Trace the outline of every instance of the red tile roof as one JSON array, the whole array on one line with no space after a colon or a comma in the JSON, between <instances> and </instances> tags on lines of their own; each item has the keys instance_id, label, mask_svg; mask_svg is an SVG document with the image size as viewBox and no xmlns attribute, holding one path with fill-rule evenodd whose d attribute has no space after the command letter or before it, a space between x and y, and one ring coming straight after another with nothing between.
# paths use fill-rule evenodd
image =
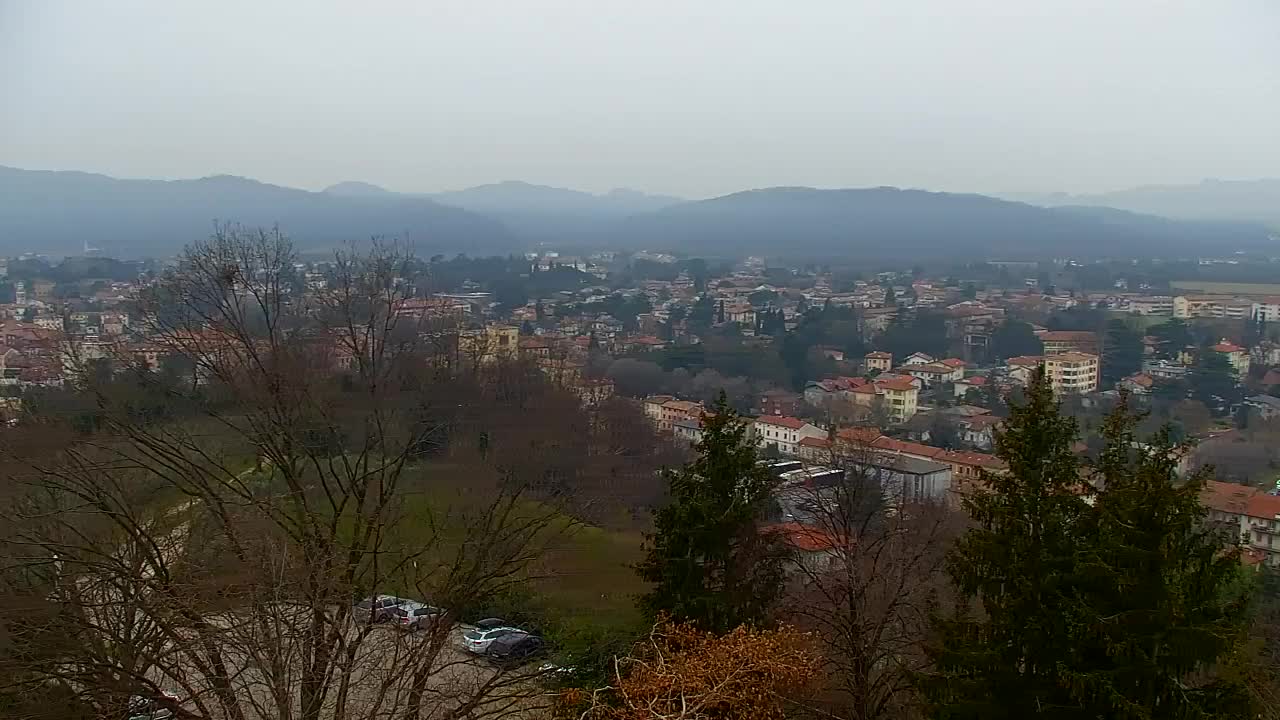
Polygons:
<instances>
[{"instance_id":1,"label":"red tile roof","mask_svg":"<svg viewBox=\"0 0 1280 720\"><path fill-rule=\"evenodd\" d=\"M1251 498L1257 495L1261 492L1255 488L1238 484L1215 481L1207 481L1201 491L1201 503L1206 507L1217 511L1234 514L1244 514Z\"/></svg>"},{"instance_id":2,"label":"red tile roof","mask_svg":"<svg viewBox=\"0 0 1280 720\"><path fill-rule=\"evenodd\" d=\"M868 359L892 359L892 354L887 352L878 351L874 351L866 354L864 357Z\"/></svg>"},{"instance_id":3,"label":"red tile roof","mask_svg":"<svg viewBox=\"0 0 1280 720\"><path fill-rule=\"evenodd\" d=\"M1151 376L1141 373L1137 373L1124 379L1131 383L1140 387L1149 388L1154 384L1154 380Z\"/></svg>"},{"instance_id":4,"label":"red tile roof","mask_svg":"<svg viewBox=\"0 0 1280 720\"><path fill-rule=\"evenodd\" d=\"M1280 518L1280 496L1271 495L1259 492L1248 499L1246 506L1246 513L1249 517L1270 520Z\"/></svg>"},{"instance_id":5,"label":"red tile roof","mask_svg":"<svg viewBox=\"0 0 1280 720\"><path fill-rule=\"evenodd\" d=\"M760 416L755 419L756 423L761 423L783 427L795 430L802 428L807 422L793 417L783 416Z\"/></svg>"},{"instance_id":6,"label":"red tile roof","mask_svg":"<svg viewBox=\"0 0 1280 720\"><path fill-rule=\"evenodd\" d=\"M1224 341L1214 345L1212 349L1217 352L1224 353L1235 353L1244 351L1244 348L1233 344L1224 340Z\"/></svg>"},{"instance_id":7,"label":"red tile roof","mask_svg":"<svg viewBox=\"0 0 1280 720\"><path fill-rule=\"evenodd\" d=\"M831 443L827 438L805 437L799 441L798 445L808 447L823 449L830 448Z\"/></svg>"},{"instance_id":8,"label":"red tile roof","mask_svg":"<svg viewBox=\"0 0 1280 720\"><path fill-rule=\"evenodd\" d=\"M795 549L810 552L826 551L840 547L844 544L838 535L833 534L821 528L806 525L796 522L774 524L763 527L762 532L780 536L783 541Z\"/></svg>"},{"instance_id":9,"label":"red tile roof","mask_svg":"<svg viewBox=\"0 0 1280 720\"><path fill-rule=\"evenodd\" d=\"M987 378L984 376L972 376L974 377L965 378L956 382L958 382L980 387L987 383Z\"/></svg>"},{"instance_id":10,"label":"red tile roof","mask_svg":"<svg viewBox=\"0 0 1280 720\"><path fill-rule=\"evenodd\" d=\"M950 367L955 368L965 367L967 364L963 360L956 358L948 358L940 361L941 363Z\"/></svg>"},{"instance_id":11,"label":"red tile roof","mask_svg":"<svg viewBox=\"0 0 1280 720\"><path fill-rule=\"evenodd\" d=\"M1013 366L1038 367L1044 360L1043 356L1017 356L1006 359L1006 365Z\"/></svg>"},{"instance_id":12,"label":"red tile roof","mask_svg":"<svg viewBox=\"0 0 1280 720\"><path fill-rule=\"evenodd\" d=\"M836 433L837 439L856 444L860 444L873 443L877 438L881 437L881 433L878 428L868 427L852 427L841 429Z\"/></svg>"},{"instance_id":13,"label":"red tile roof","mask_svg":"<svg viewBox=\"0 0 1280 720\"><path fill-rule=\"evenodd\" d=\"M904 378L893 378L885 380L878 380L874 383L876 387L896 391L903 391L915 389L915 384L912 380Z\"/></svg>"}]
</instances>

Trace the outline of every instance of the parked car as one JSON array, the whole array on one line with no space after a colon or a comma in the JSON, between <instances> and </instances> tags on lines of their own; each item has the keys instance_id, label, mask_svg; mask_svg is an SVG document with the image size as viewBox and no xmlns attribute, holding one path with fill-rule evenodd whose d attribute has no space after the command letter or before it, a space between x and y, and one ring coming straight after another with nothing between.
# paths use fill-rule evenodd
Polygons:
<instances>
[{"instance_id":1,"label":"parked car","mask_svg":"<svg viewBox=\"0 0 1280 720\"><path fill-rule=\"evenodd\" d=\"M467 631L463 634L464 648L470 652L477 654L484 654L492 642L499 638L513 634L528 634L527 632L518 628L507 626L492 628L481 628L477 627Z\"/></svg>"},{"instance_id":2,"label":"parked car","mask_svg":"<svg viewBox=\"0 0 1280 720\"><path fill-rule=\"evenodd\" d=\"M423 603L413 602L406 602L400 605L386 609L391 620L400 629L411 631L428 629L436 620L444 614L443 610Z\"/></svg>"},{"instance_id":3,"label":"parked car","mask_svg":"<svg viewBox=\"0 0 1280 720\"><path fill-rule=\"evenodd\" d=\"M484 618L473 624L475 628L490 629L502 627L509 627L512 625L504 620L497 618Z\"/></svg>"},{"instance_id":4,"label":"parked car","mask_svg":"<svg viewBox=\"0 0 1280 720\"><path fill-rule=\"evenodd\" d=\"M168 720L174 717L173 711L153 698L136 695L129 698L127 716L128 720ZM177 696L167 692L163 692L165 699L176 704Z\"/></svg>"},{"instance_id":5,"label":"parked car","mask_svg":"<svg viewBox=\"0 0 1280 720\"><path fill-rule=\"evenodd\" d=\"M385 622L391 618L391 609L411 601L394 596L386 595L378 595L362 600L354 605L352 618L358 622L369 622L378 623Z\"/></svg>"},{"instance_id":6,"label":"parked car","mask_svg":"<svg viewBox=\"0 0 1280 720\"><path fill-rule=\"evenodd\" d=\"M546 643L541 637L523 632L518 632L505 635L491 641L485 653L490 662L503 667L516 667L522 665L531 659L544 653L546 649Z\"/></svg>"}]
</instances>

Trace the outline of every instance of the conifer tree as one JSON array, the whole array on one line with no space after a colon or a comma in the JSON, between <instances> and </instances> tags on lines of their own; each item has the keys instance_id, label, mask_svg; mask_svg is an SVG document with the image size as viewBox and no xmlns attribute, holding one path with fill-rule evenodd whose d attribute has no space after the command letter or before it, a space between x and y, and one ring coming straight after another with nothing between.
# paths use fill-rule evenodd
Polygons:
<instances>
[{"instance_id":1,"label":"conifer tree","mask_svg":"<svg viewBox=\"0 0 1280 720\"><path fill-rule=\"evenodd\" d=\"M1180 455L1188 449L1171 443L1167 428L1146 444L1136 442L1135 427L1140 418L1129 412L1126 399L1105 421L1102 433L1106 442L1091 481L1098 489L1095 504L1082 530L1080 638L1076 644L1081 654L1063 679L1095 717L1137 720L1164 718L1251 718L1246 690L1213 671L1238 648L1246 618L1248 586L1242 582L1238 548L1226 546L1220 533L1206 523L1199 496L1207 476L1203 470L1180 483L1175 469Z\"/></svg>"},{"instance_id":2,"label":"conifer tree","mask_svg":"<svg viewBox=\"0 0 1280 720\"><path fill-rule=\"evenodd\" d=\"M748 435L748 423L733 412L723 391L712 410L703 417L703 439L696 445L697 457L680 469L665 472L671 500L655 516L655 532L648 538L646 558L637 567L638 575L655 585L651 592L641 598L641 608L652 618L664 613L676 622L693 622L706 631L724 633L742 624L759 624L782 589L781 556L772 540L760 533L758 523L776 482L767 469L758 464L758 450Z\"/></svg>"},{"instance_id":3,"label":"conifer tree","mask_svg":"<svg viewBox=\"0 0 1280 720\"><path fill-rule=\"evenodd\" d=\"M1074 656L1071 629L1076 580L1075 558L1080 520L1089 507L1078 493L1080 479L1078 462L1071 449L1078 433L1073 419L1062 416L1043 372L1038 372L1027 390L1025 403L1014 405L996 444L996 454L1008 464L1007 472L984 475L988 489L964 501L974 525L955 545L948 559L948 573L966 605L981 605L981 612L962 606L953 617L934 619L941 640L933 650L936 671L920 679L935 718L1006 719L1076 717L1079 705L1061 682L1060 667Z\"/></svg>"}]
</instances>

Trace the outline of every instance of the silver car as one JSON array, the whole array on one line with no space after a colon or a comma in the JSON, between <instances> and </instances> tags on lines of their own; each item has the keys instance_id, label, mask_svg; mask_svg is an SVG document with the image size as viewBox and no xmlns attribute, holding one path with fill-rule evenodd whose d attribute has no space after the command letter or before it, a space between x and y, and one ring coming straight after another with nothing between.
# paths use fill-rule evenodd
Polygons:
<instances>
[{"instance_id":1,"label":"silver car","mask_svg":"<svg viewBox=\"0 0 1280 720\"><path fill-rule=\"evenodd\" d=\"M391 619L390 610L411 601L394 596L386 595L377 595L360 601L353 606L353 618L356 622L375 623L385 622Z\"/></svg>"},{"instance_id":2,"label":"silver car","mask_svg":"<svg viewBox=\"0 0 1280 720\"><path fill-rule=\"evenodd\" d=\"M430 629L444 614L444 610L422 603L409 601L388 609L388 622L402 630L411 631Z\"/></svg>"}]
</instances>

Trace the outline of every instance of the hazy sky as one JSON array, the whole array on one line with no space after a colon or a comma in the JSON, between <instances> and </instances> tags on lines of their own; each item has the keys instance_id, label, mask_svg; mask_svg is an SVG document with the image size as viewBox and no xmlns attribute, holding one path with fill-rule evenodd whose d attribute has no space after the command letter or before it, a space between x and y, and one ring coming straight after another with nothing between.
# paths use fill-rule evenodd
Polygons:
<instances>
[{"instance_id":1,"label":"hazy sky","mask_svg":"<svg viewBox=\"0 0 1280 720\"><path fill-rule=\"evenodd\" d=\"M189 177L227 172L312 189L354 178L405 191L430 191L512 179L601 191L620 185L696 197L771 185L859 186L892 185L953 190L1102 190L1147 183L1280 176L1280 0L577 0L477 0L381 2L216 2L0 0L0 164L31 168L81 169L128 177Z\"/></svg>"}]
</instances>

